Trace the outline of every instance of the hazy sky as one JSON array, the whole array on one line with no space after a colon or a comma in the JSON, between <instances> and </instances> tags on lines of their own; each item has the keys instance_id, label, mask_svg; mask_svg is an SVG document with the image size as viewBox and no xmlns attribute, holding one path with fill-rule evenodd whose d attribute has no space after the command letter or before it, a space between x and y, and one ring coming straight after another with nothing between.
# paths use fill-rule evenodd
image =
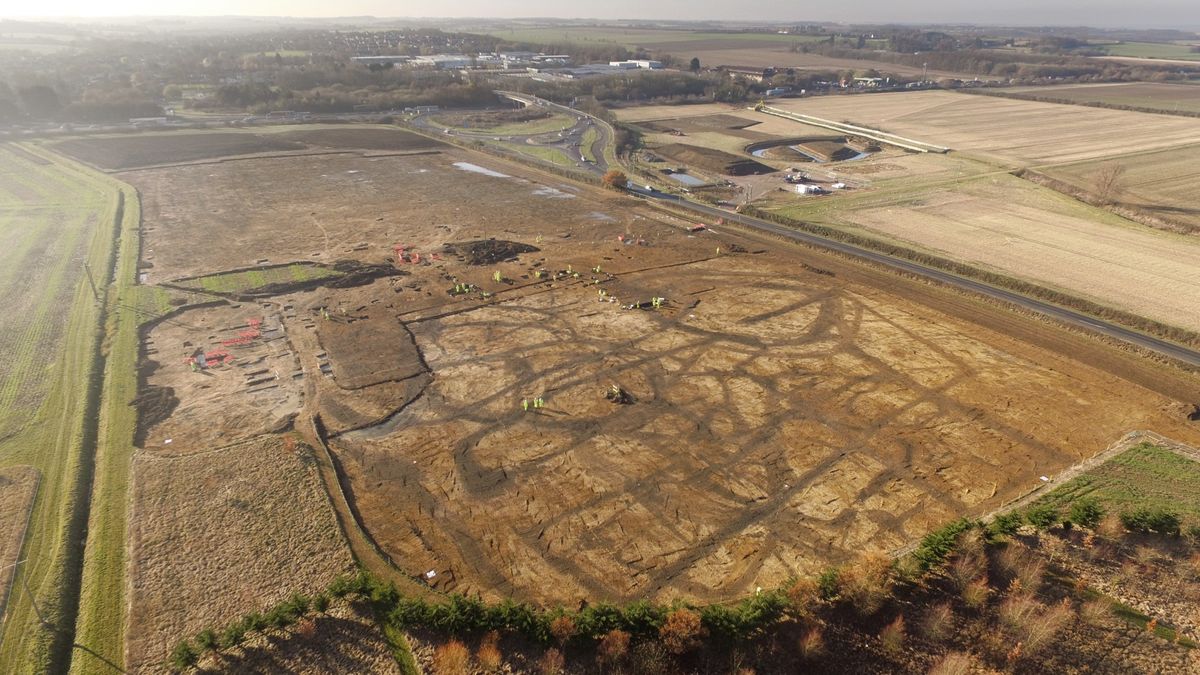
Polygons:
<instances>
[{"instance_id":1,"label":"hazy sky","mask_svg":"<svg viewBox=\"0 0 1200 675\"><path fill-rule=\"evenodd\" d=\"M801 0L605 0L585 3L566 0L452 0L446 3L427 0L188 0L42 0L35 2L7 2L0 15L16 17L89 16L243 15L320 17L370 15L382 17L547 17L617 19L731 19L751 21L805 21L995 23L1030 25L1073 25L1178 28L1200 28L1200 4L1193 0L906 0L863 0L812 2Z\"/></svg>"}]
</instances>

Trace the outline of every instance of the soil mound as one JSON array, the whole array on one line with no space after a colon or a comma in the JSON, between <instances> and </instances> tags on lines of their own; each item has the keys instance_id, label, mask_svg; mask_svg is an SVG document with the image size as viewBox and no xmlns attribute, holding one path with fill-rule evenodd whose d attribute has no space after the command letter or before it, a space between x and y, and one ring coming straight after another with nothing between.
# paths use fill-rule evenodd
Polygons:
<instances>
[{"instance_id":1,"label":"soil mound","mask_svg":"<svg viewBox=\"0 0 1200 675\"><path fill-rule=\"evenodd\" d=\"M445 244L444 252L458 257L469 264L477 266L493 264L515 259L519 254L537 252L541 249L534 246L517 242L492 239Z\"/></svg>"},{"instance_id":2,"label":"soil mound","mask_svg":"<svg viewBox=\"0 0 1200 675\"><path fill-rule=\"evenodd\" d=\"M719 174L740 176L773 173L775 169L754 160L737 156L723 151L676 143L656 148L656 152L676 162Z\"/></svg>"}]
</instances>

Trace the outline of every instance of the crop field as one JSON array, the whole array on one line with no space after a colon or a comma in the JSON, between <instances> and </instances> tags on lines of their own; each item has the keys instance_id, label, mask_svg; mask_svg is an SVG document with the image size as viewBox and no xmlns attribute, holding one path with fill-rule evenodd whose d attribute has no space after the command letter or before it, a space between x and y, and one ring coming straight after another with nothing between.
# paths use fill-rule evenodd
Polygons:
<instances>
[{"instance_id":1,"label":"crop field","mask_svg":"<svg viewBox=\"0 0 1200 675\"><path fill-rule=\"evenodd\" d=\"M1082 498L1092 498L1113 514L1140 508L1163 509L1182 515L1185 523L1200 525L1200 462L1170 450L1147 443L1142 443L1118 455L1049 493L1041 502L1064 507Z\"/></svg>"},{"instance_id":2,"label":"crop field","mask_svg":"<svg viewBox=\"0 0 1200 675\"><path fill-rule=\"evenodd\" d=\"M1200 227L1200 163L1196 160L1200 145L1127 155L1108 160L1075 163L1045 168L1041 171L1053 178L1063 180L1083 190L1092 190L1097 172L1111 161L1125 169L1119 183L1121 190L1117 197L1120 204L1128 204L1152 213L1166 220L1177 221Z\"/></svg>"},{"instance_id":3,"label":"crop field","mask_svg":"<svg viewBox=\"0 0 1200 675\"><path fill-rule=\"evenodd\" d=\"M59 350L68 314L59 310L74 294L85 273L78 261L87 252L99 222L100 213L112 196L96 185L60 171L54 164L11 145L0 147L0 248L0 302L8 308L0 338L0 353L7 355L0 362L0 409L9 412L0 419L0 440L29 422L42 404L50 381L46 374Z\"/></svg>"},{"instance_id":4,"label":"crop field","mask_svg":"<svg viewBox=\"0 0 1200 675\"><path fill-rule=\"evenodd\" d=\"M166 672L166 659L174 643L207 627L219 627L249 611L260 611L283 600L293 592L311 593L324 588L335 575L351 570L352 561L313 465L312 450L290 436L265 436L230 447L181 455L146 450L135 457L129 539L129 629L126 650L126 667L137 672Z\"/></svg>"},{"instance_id":5,"label":"crop field","mask_svg":"<svg viewBox=\"0 0 1200 675\"><path fill-rule=\"evenodd\" d=\"M5 245L0 257L6 264L0 274L0 294L12 309L4 316L0 352L6 354L0 375L0 467L31 466L42 476L24 541L26 562L20 569L22 590L27 582L41 609L59 617L77 585L69 570L79 551L65 542L79 534L70 527L85 486L80 464L84 449L87 390L96 371L95 350L99 337L99 306L86 280L83 262L89 264L102 293L110 257L115 223L122 208L115 185L68 162L23 145L0 146L0 235ZM39 626L27 592L8 596L0 642L0 672L43 672L56 659L53 632Z\"/></svg>"},{"instance_id":6,"label":"crop field","mask_svg":"<svg viewBox=\"0 0 1200 675\"><path fill-rule=\"evenodd\" d=\"M954 150L1011 166L1046 165L1088 160L1200 142L1200 120L1134 112L1067 106L1057 104L931 91L836 97L832 96L779 101L778 108L840 122L850 122L926 142L947 146Z\"/></svg>"},{"instance_id":7,"label":"crop field","mask_svg":"<svg viewBox=\"0 0 1200 675\"><path fill-rule=\"evenodd\" d=\"M1180 84L1138 82L1098 85L1076 85L1012 88L1004 92L1079 103L1088 103L1158 109L1167 112L1181 112L1200 113L1200 86Z\"/></svg>"},{"instance_id":8,"label":"crop field","mask_svg":"<svg viewBox=\"0 0 1200 675\"><path fill-rule=\"evenodd\" d=\"M614 194L568 185L492 158L449 147L434 155L290 157L136 171L122 176L137 185L146 203L146 258L163 278L222 271L269 256L273 261L394 260L393 243L422 256L397 264L398 275L365 286L291 291L253 305L188 311L152 330L153 387L173 389L179 403L146 431L147 452L196 452L237 439L239 409L260 409L233 394L256 395L251 368L272 371L270 397L298 392L297 422L318 412L329 432L358 522L407 575L435 572L434 587L555 603L589 598L726 599L845 558L858 549L898 547L944 520L1000 504L1137 425L1190 433L1164 410L1166 399L1136 388L1114 386L1111 376L865 284L838 263L788 249L733 254L762 247L729 234L688 235L684 222ZM238 329L251 316L263 318L263 346L232 347L233 363L199 375L182 365L189 351ZM463 257L444 244L482 241L481 254ZM629 406L604 400L613 383L632 394ZM238 205L236 219L211 206L211 193ZM620 309L656 296L667 298L660 309ZM286 334L291 350L272 357L275 334ZM193 227L211 233L203 248L189 244ZM520 400L543 397L547 407L523 412ZM804 270L801 260L814 269L834 265L834 276ZM208 428L232 430L222 437L206 436ZM646 242L622 245L617 235Z\"/></svg>"},{"instance_id":9,"label":"crop field","mask_svg":"<svg viewBox=\"0 0 1200 675\"><path fill-rule=\"evenodd\" d=\"M1112 56L1137 57L1142 58L1181 60L1188 61L1200 61L1200 53L1193 52L1190 45L1170 43L1124 42L1124 43L1104 46L1105 51Z\"/></svg>"},{"instance_id":10,"label":"crop field","mask_svg":"<svg viewBox=\"0 0 1200 675\"><path fill-rule=\"evenodd\" d=\"M1017 178L1001 173L914 190L902 187L859 193L844 199L785 209L792 216L861 228L992 269L1018 273L1025 278L1191 330L1200 330L1200 320L1193 299L1200 290L1200 243L1193 238L1149 229Z\"/></svg>"}]
</instances>

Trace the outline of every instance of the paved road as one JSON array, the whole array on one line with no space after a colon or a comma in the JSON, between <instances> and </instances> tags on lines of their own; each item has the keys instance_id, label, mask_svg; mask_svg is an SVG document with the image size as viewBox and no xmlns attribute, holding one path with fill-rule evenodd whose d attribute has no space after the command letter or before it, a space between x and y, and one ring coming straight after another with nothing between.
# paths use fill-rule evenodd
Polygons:
<instances>
[{"instance_id":1,"label":"paved road","mask_svg":"<svg viewBox=\"0 0 1200 675\"><path fill-rule=\"evenodd\" d=\"M1200 366L1200 351L1192 349L1078 312L936 268L798 230L753 217L681 199L677 196L631 185L630 192L649 198L669 201L675 205L712 218L719 218L807 244L878 263L893 269L932 279L954 287L1006 302L1049 317L1058 321L1131 344L1194 366Z\"/></svg>"}]
</instances>

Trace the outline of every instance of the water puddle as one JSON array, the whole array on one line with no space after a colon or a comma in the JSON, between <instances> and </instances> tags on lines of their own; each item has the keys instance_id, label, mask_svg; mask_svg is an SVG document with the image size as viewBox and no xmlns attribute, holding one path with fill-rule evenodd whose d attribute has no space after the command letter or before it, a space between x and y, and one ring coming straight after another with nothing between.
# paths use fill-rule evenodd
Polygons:
<instances>
[{"instance_id":1,"label":"water puddle","mask_svg":"<svg viewBox=\"0 0 1200 675\"><path fill-rule=\"evenodd\" d=\"M544 186L531 191L533 195L558 199L571 199L577 196L552 187Z\"/></svg>"},{"instance_id":2,"label":"water puddle","mask_svg":"<svg viewBox=\"0 0 1200 675\"><path fill-rule=\"evenodd\" d=\"M694 176L684 173L671 173L667 175L672 179L682 184L690 186L697 186L704 185L705 181Z\"/></svg>"},{"instance_id":3,"label":"water puddle","mask_svg":"<svg viewBox=\"0 0 1200 675\"><path fill-rule=\"evenodd\" d=\"M454 162L452 165L461 170L477 173L493 177L504 178L511 178L511 176L474 164L467 162Z\"/></svg>"}]
</instances>

